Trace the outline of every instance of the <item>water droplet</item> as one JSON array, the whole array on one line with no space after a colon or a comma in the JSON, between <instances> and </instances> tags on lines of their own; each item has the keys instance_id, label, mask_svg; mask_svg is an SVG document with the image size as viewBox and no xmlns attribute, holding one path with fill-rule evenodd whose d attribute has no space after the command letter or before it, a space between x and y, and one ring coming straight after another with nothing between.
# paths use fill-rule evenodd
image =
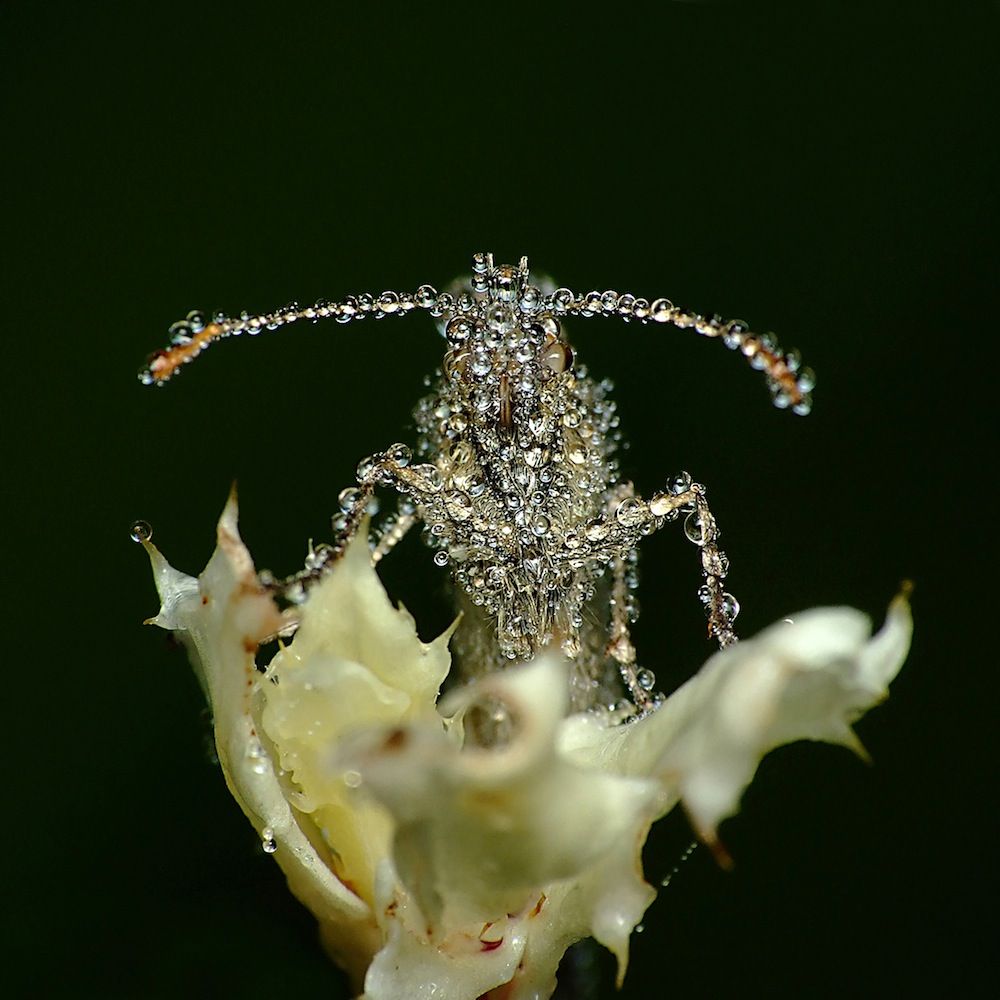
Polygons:
<instances>
[{"instance_id":1,"label":"water droplet","mask_svg":"<svg viewBox=\"0 0 1000 1000\"><path fill-rule=\"evenodd\" d=\"M603 541L608 536L610 529L608 525L602 522L597 522L587 526L585 530L585 534L588 540L595 542Z\"/></svg>"},{"instance_id":2,"label":"water droplet","mask_svg":"<svg viewBox=\"0 0 1000 1000\"><path fill-rule=\"evenodd\" d=\"M371 475L378 463L374 456L369 456L362 459L357 466L356 474L357 480L362 481L368 479Z\"/></svg>"},{"instance_id":3,"label":"water droplet","mask_svg":"<svg viewBox=\"0 0 1000 1000\"><path fill-rule=\"evenodd\" d=\"M626 497L617 507L615 515L617 522L627 528L636 527L642 524L649 516L648 507L635 497Z\"/></svg>"},{"instance_id":4,"label":"water droplet","mask_svg":"<svg viewBox=\"0 0 1000 1000\"><path fill-rule=\"evenodd\" d=\"M798 372L797 383L800 392L807 393L815 388L816 380L815 372L810 367L805 367Z\"/></svg>"},{"instance_id":5,"label":"water droplet","mask_svg":"<svg viewBox=\"0 0 1000 1000\"><path fill-rule=\"evenodd\" d=\"M685 519L684 526L684 532L689 541L700 546L705 544L709 539L711 535L711 525L707 523L700 512L694 511Z\"/></svg>"},{"instance_id":6,"label":"water droplet","mask_svg":"<svg viewBox=\"0 0 1000 1000\"><path fill-rule=\"evenodd\" d=\"M185 321L179 321L170 326L168 331L169 343L176 345L181 345L189 343L192 340L193 332L191 325Z\"/></svg>"},{"instance_id":7,"label":"water droplet","mask_svg":"<svg viewBox=\"0 0 1000 1000\"><path fill-rule=\"evenodd\" d=\"M378 308L381 312L389 314L397 312L400 307L400 299L398 293L391 291L385 291L379 297L377 301Z\"/></svg>"},{"instance_id":8,"label":"water droplet","mask_svg":"<svg viewBox=\"0 0 1000 1000\"><path fill-rule=\"evenodd\" d=\"M644 691L648 691L652 690L656 682L655 676L652 671L645 669L640 669L637 674L637 681L639 685Z\"/></svg>"},{"instance_id":9,"label":"water droplet","mask_svg":"<svg viewBox=\"0 0 1000 1000\"><path fill-rule=\"evenodd\" d=\"M136 520L132 525L130 529L130 536L134 542L141 543L152 541L152 528L150 524L143 520Z\"/></svg>"},{"instance_id":10,"label":"water droplet","mask_svg":"<svg viewBox=\"0 0 1000 1000\"><path fill-rule=\"evenodd\" d=\"M448 566L449 561L449 556L447 551L443 550L438 550L434 555L433 560L436 565L440 567Z\"/></svg>"},{"instance_id":11,"label":"water droplet","mask_svg":"<svg viewBox=\"0 0 1000 1000\"><path fill-rule=\"evenodd\" d=\"M740 611L740 605L738 601L732 594L724 593L722 597L720 609L723 615L730 623L735 620Z\"/></svg>"},{"instance_id":12,"label":"water droplet","mask_svg":"<svg viewBox=\"0 0 1000 1000\"><path fill-rule=\"evenodd\" d=\"M681 472L669 478L666 485L668 491L674 495L679 495L684 493L690 489L692 483L691 476L686 472Z\"/></svg>"},{"instance_id":13,"label":"water droplet","mask_svg":"<svg viewBox=\"0 0 1000 1000\"><path fill-rule=\"evenodd\" d=\"M442 486L442 477L437 467L431 464L423 464L411 467L410 472L410 478L412 483L417 489L429 492L438 492Z\"/></svg>"},{"instance_id":14,"label":"water droplet","mask_svg":"<svg viewBox=\"0 0 1000 1000\"><path fill-rule=\"evenodd\" d=\"M635 926L634 931L636 934L640 934L644 932L645 928L644 923L640 923Z\"/></svg>"},{"instance_id":15,"label":"water droplet","mask_svg":"<svg viewBox=\"0 0 1000 1000\"><path fill-rule=\"evenodd\" d=\"M550 530L550 520L546 515L539 513L531 520L531 531L537 536L543 536Z\"/></svg>"},{"instance_id":16,"label":"water droplet","mask_svg":"<svg viewBox=\"0 0 1000 1000\"><path fill-rule=\"evenodd\" d=\"M655 322L664 323L670 321L673 305L669 299L664 298L660 298L653 301L650 307L650 316Z\"/></svg>"},{"instance_id":17,"label":"water droplet","mask_svg":"<svg viewBox=\"0 0 1000 1000\"><path fill-rule=\"evenodd\" d=\"M277 849L277 843L274 836L274 832L271 827L265 827L261 832L261 845L264 852L268 854L273 854Z\"/></svg>"},{"instance_id":18,"label":"water droplet","mask_svg":"<svg viewBox=\"0 0 1000 1000\"><path fill-rule=\"evenodd\" d=\"M350 513L360 501L363 495L362 491L355 487L349 487L342 490L338 496L338 504L341 510L345 513Z\"/></svg>"},{"instance_id":19,"label":"water droplet","mask_svg":"<svg viewBox=\"0 0 1000 1000\"><path fill-rule=\"evenodd\" d=\"M386 450L386 458L390 461L401 467L408 466L412 458L412 451L407 445L400 443L395 443Z\"/></svg>"},{"instance_id":20,"label":"water droplet","mask_svg":"<svg viewBox=\"0 0 1000 1000\"><path fill-rule=\"evenodd\" d=\"M362 775L357 770L348 770L343 773L342 778L345 785L350 788L358 788L363 783Z\"/></svg>"},{"instance_id":21,"label":"water droplet","mask_svg":"<svg viewBox=\"0 0 1000 1000\"><path fill-rule=\"evenodd\" d=\"M206 318L204 314L201 310L191 310L186 317L186 321L191 327L194 332L200 332L206 324Z\"/></svg>"}]
</instances>

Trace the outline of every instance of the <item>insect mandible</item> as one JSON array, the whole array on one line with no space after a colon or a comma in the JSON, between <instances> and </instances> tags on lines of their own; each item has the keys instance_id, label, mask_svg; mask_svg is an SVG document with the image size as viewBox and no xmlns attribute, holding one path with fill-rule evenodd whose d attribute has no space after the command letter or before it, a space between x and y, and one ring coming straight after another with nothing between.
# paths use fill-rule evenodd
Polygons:
<instances>
[{"instance_id":1,"label":"insect mandible","mask_svg":"<svg viewBox=\"0 0 1000 1000\"><path fill-rule=\"evenodd\" d=\"M465 677L472 677L555 646L571 660L571 709L611 706L624 717L646 714L660 703L653 674L639 666L628 628L634 619L638 541L682 515L685 536L700 548L703 582L698 592L708 619L708 632L724 648L737 640L732 626L740 607L724 586L729 561L718 545L718 530L702 485L683 472L668 479L664 489L645 500L619 478L617 418L607 383L594 381L576 358L562 327L565 317L616 317L627 322L669 324L720 340L766 374L775 405L808 414L815 377L794 352L783 352L771 335L750 333L745 323L691 313L662 298L652 301L612 291L581 293L531 280L526 257L516 266L495 264L491 253L476 253L470 281L440 293L424 284L412 294L388 291L236 318L218 314L210 321L197 311L170 327L170 345L152 355L139 375L143 384L162 384L217 339L272 330L299 321L331 318L341 323L426 311L436 318L447 347L431 393L416 406L416 447L395 444L359 462L355 484L340 492L332 542L310 547L303 570L282 581L262 572L262 583L294 604L303 601L309 587L327 572L364 524L376 487L390 487L401 495L397 514L388 516L370 540L373 562L385 556L416 522L422 522L437 565L450 567L463 620L452 649Z\"/></svg>"}]
</instances>

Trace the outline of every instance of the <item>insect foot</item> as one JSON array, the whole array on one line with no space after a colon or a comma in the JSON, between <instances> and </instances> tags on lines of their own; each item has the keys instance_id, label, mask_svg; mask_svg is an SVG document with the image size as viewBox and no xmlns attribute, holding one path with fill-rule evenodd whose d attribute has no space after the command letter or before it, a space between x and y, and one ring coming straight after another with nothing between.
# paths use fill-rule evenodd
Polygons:
<instances>
[{"instance_id":1,"label":"insect foot","mask_svg":"<svg viewBox=\"0 0 1000 1000\"><path fill-rule=\"evenodd\" d=\"M162 384L217 339L275 329L299 321L381 319L423 309L435 317L447 347L432 392L414 411L418 435L414 448L398 443L359 462L355 485L340 492L332 542L310 549L303 571L281 582L264 575L267 586L295 604L334 563L360 528L377 488L393 488L401 497L398 514L386 518L372 538L373 560L381 560L417 521L422 522L437 565L450 567L465 620L455 642L455 653L467 676L486 673L555 645L572 661L572 707L616 704L620 694L619 675L632 706L641 714L658 704L653 673L638 666L628 630L636 615L636 546L642 538L683 514L685 535L702 549L703 584L699 594L708 614L709 632L723 648L736 640L732 625L740 605L723 587L729 561L717 546L718 532L702 487L682 472L646 501L619 479L617 415L608 382L592 379L565 337L565 317L606 317L686 328L720 340L766 374L775 404L808 413L814 377L795 352L783 353L771 336L750 333L745 323L689 313L661 297L652 301L612 291L580 293L532 284L526 257L516 266L495 264L491 253L475 254L471 281L446 293L424 284L412 294L387 291L301 307L293 304L268 314L208 320L196 311L171 327L169 347L153 355L139 374L145 384Z\"/></svg>"}]
</instances>

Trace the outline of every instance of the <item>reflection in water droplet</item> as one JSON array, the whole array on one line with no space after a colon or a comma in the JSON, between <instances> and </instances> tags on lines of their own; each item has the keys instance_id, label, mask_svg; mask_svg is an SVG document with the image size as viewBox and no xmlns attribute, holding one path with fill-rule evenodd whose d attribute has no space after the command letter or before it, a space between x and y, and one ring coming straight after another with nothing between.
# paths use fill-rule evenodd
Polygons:
<instances>
[{"instance_id":1,"label":"reflection in water droplet","mask_svg":"<svg viewBox=\"0 0 1000 1000\"><path fill-rule=\"evenodd\" d=\"M354 487L348 487L341 491L338 497L338 504L341 510L345 513L350 513L359 502L363 496L363 492L359 489Z\"/></svg>"},{"instance_id":2,"label":"reflection in water droplet","mask_svg":"<svg viewBox=\"0 0 1000 1000\"><path fill-rule=\"evenodd\" d=\"M549 531L550 525L549 518L545 515L540 513L533 518L531 525L531 529L534 534L538 536L543 536Z\"/></svg>"},{"instance_id":3,"label":"reflection in water droplet","mask_svg":"<svg viewBox=\"0 0 1000 1000\"><path fill-rule=\"evenodd\" d=\"M721 607L721 611L725 618L731 623L738 615L740 611L740 605L738 601L732 594L724 593L722 597Z\"/></svg>"},{"instance_id":4,"label":"reflection in water droplet","mask_svg":"<svg viewBox=\"0 0 1000 1000\"><path fill-rule=\"evenodd\" d=\"M704 545L708 539L710 533L707 525L706 525L700 512L695 511L688 515L684 523L684 532L688 540L699 546Z\"/></svg>"},{"instance_id":5,"label":"reflection in water droplet","mask_svg":"<svg viewBox=\"0 0 1000 1000\"><path fill-rule=\"evenodd\" d=\"M686 492L692 486L692 481L690 475L686 472L682 472L672 477L667 481L667 490L674 495L679 495Z\"/></svg>"},{"instance_id":6,"label":"reflection in water droplet","mask_svg":"<svg viewBox=\"0 0 1000 1000\"><path fill-rule=\"evenodd\" d=\"M150 524L143 520L136 520L132 525L130 529L130 536L134 542L141 543L151 541L152 537L152 528Z\"/></svg>"}]
</instances>

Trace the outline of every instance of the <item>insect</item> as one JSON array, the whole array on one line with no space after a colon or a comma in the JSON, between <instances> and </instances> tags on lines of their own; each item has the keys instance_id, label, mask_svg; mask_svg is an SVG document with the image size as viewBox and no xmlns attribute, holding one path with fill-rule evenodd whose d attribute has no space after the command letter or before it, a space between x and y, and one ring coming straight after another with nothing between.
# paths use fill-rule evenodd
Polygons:
<instances>
[{"instance_id":1,"label":"insect","mask_svg":"<svg viewBox=\"0 0 1000 1000\"><path fill-rule=\"evenodd\" d=\"M571 660L571 709L616 705L627 714L646 714L660 703L652 672L639 666L628 626L634 621L637 547L641 539L683 515L683 532L700 550L703 578L698 594L707 614L709 634L724 648L737 640L732 627L740 606L724 585L729 565L702 485L683 472L668 479L663 490L645 499L619 478L617 418L608 383L595 381L577 360L562 324L567 317L616 317L627 322L669 324L720 340L766 374L774 404L801 414L809 413L814 376L794 352L782 352L771 335L750 333L745 323L690 313L662 297L652 301L611 291L580 294L544 282L532 283L526 257L516 266L495 263L490 252L473 256L471 281L440 293L424 284L412 294L389 291L237 318L193 312L170 328L170 345L152 355L139 375L144 384L162 384L217 339L272 330L299 321L331 318L341 323L425 311L436 319L447 346L431 393L416 406L416 445L395 444L359 462L355 484L340 492L331 543L310 547L304 570L282 581L261 573L264 585L293 603L300 603L363 526L376 488L389 487L401 495L398 508L371 537L373 561L382 559L417 522L422 522L437 565L450 567L463 620L452 646L460 667L468 678L557 647Z\"/></svg>"}]
</instances>

